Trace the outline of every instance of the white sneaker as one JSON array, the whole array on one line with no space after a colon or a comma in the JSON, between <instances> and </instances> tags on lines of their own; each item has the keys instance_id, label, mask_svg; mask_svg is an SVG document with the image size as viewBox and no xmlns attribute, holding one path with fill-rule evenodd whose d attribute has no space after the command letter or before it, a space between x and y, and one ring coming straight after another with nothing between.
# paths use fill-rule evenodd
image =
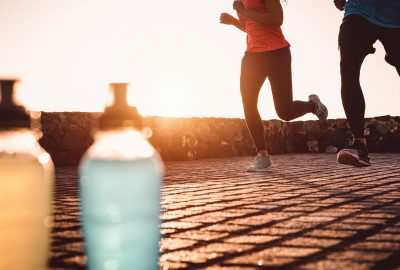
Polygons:
<instances>
[{"instance_id":1,"label":"white sneaker","mask_svg":"<svg viewBox=\"0 0 400 270\"><path fill-rule=\"evenodd\" d=\"M272 163L271 156L266 156L260 153L258 153L252 165L248 168L247 172L262 172L266 171L272 167Z\"/></svg>"},{"instance_id":2,"label":"white sneaker","mask_svg":"<svg viewBox=\"0 0 400 270\"><path fill-rule=\"evenodd\" d=\"M313 94L311 95L309 95L309 101L314 103L316 105L316 109L314 113L318 118L319 120L324 121L327 119L328 115L328 110L326 106L322 103L317 95Z\"/></svg>"}]
</instances>

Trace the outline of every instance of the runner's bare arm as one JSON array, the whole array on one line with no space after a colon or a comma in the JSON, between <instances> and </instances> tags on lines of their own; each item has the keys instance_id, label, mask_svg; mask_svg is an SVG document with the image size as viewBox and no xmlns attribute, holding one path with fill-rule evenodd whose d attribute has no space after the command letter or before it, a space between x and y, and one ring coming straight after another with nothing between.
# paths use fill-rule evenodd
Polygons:
<instances>
[{"instance_id":1,"label":"runner's bare arm","mask_svg":"<svg viewBox=\"0 0 400 270\"><path fill-rule=\"evenodd\" d=\"M269 26L281 26L283 22L283 12L280 0L264 0L265 10L263 11L257 11L253 10L245 9L243 3L240 1L235 1L233 4L233 8L241 15L259 23Z\"/></svg>"},{"instance_id":2,"label":"runner's bare arm","mask_svg":"<svg viewBox=\"0 0 400 270\"><path fill-rule=\"evenodd\" d=\"M240 20L240 15L238 13L239 18L239 19L238 19L227 13L222 13L220 17L220 23L222 24L233 25L239 29L245 32L245 28L244 24L242 20Z\"/></svg>"}]
</instances>

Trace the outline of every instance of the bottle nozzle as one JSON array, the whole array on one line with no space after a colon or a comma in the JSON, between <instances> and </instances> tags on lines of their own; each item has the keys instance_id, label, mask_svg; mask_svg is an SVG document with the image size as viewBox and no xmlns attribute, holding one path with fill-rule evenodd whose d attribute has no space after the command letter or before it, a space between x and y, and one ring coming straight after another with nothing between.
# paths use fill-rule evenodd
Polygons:
<instances>
[{"instance_id":1,"label":"bottle nozzle","mask_svg":"<svg viewBox=\"0 0 400 270\"><path fill-rule=\"evenodd\" d=\"M14 101L14 89L15 83L19 81L15 79L0 79L0 92L1 96L0 109L0 129L21 128L30 128L31 124L30 116L29 115L23 106L18 106Z\"/></svg>"},{"instance_id":2,"label":"bottle nozzle","mask_svg":"<svg viewBox=\"0 0 400 270\"><path fill-rule=\"evenodd\" d=\"M13 101L14 89L14 84L18 81L16 80L0 80L1 101L1 105L4 106L11 106L15 103Z\"/></svg>"},{"instance_id":3,"label":"bottle nozzle","mask_svg":"<svg viewBox=\"0 0 400 270\"><path fill-rule=\"evenodd\" d=\"M121 107L128 106L127 97L127 90L128 84L126 83L111 83L110 86L111 90L113 93L114 98L114 102L113 106Z\"/></svg>"},{"instance_id":4,"label":"bottle nozzle","mask_svg":"<svg viewBox=\"0 0 400 270\"><path fill-rule=\"evenodd\" d=\"M134 107L129 106L127 99L128 87L129 83L111 83L110 86L114 99L114 101L112 105L106 108L103 114L100 118L99 124L101 129L109 129L123 127L130 127L141 128L141 118L137 111L138 110Z\"/></svg>"}]
</instances>

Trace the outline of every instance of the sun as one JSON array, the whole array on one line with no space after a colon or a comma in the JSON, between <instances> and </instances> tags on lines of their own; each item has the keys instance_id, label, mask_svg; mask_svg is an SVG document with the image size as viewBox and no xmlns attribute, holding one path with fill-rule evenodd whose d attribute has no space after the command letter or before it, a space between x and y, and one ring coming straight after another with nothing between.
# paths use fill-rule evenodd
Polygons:
<instances>
[{"instance_id":1,"label":"sun","mask_svg":"<svg viewBox=\"0 0 400 270\"><path fill-rule=\"evenodd\" d=\"M131 93L134 100L138 100L137 105L141 113L147 115L156 115L168 117L185 117L195 104L194 99L195 98L191 93L190 89L191 89L189 82L187 80L178 78L174 76L169 77L166 75L158 78L148 85L144 91L140 89ZM144 93L145 90L148 93Z\"/></svg>"}]
</instances>

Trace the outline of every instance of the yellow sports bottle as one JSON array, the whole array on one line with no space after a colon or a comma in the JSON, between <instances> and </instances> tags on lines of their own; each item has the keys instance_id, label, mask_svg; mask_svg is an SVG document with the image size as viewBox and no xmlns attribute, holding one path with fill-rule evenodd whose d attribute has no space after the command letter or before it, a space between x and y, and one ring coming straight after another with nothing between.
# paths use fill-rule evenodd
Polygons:
<instances>
[{"instance_id":1,"label":"yellow sports bottle","mask_svg":"<svg viewBox=\"0 0 400 270\"><path fill-rule=\"evenodd\" d=\"M16 80L0 80L1 99L0 108L0 237L0 270L42 270L47 268L48 251L50 242L49 237L51 221L51 198L54 175L54 168L50 156L40 146L37 141L39 137L37 131L31 129L31 118L22 106L17 106L13 100L13 90Z\"/></svg>"}]
</instances>

